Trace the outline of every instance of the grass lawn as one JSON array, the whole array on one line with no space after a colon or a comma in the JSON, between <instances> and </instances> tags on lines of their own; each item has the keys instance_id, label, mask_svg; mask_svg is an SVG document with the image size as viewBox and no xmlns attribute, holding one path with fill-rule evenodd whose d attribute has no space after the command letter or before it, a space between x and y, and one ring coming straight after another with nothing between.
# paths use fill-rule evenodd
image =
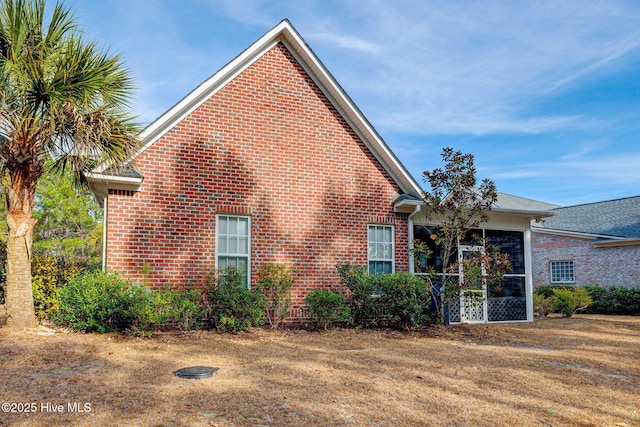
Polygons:
<instances>
[{"instance_id":1,"label":"grass lawn","mask_svg":"<svg viewBox=\"0 0 640 427\"><path fill-rule=\"evenodd\" d=\"M147 340L113 335L57 334L50 336L18 334L0 328L0 402L14 402L13 409L36 409L31 413L0 413L0 425L23 426L109 425L172 426L387 426L395 425L552 426L640 426L640 317L580 315L570 319L550 318L526 324L429 327L424 330L405 333L385 330L362 331L337 329L325 332L256 330L238 335L225 335L212 332L161 334ZM180 379L171 373L180 367L206 365L221 368L210 379Z\"/></svg>"}]
</instances>

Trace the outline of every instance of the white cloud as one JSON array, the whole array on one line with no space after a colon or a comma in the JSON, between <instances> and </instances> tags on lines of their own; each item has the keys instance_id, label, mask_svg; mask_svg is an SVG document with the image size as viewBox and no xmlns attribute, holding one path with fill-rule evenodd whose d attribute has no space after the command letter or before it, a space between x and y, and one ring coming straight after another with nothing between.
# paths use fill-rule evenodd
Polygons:
<instances>
[{"instance_id":1,"label":"white cloud","mask_svg":"<svg viewBox=\"0 0 640 427\"><path fill-rule=\"evenodd\" d=\"M332 44L340 48L357 50L367 52L375 53L378 49L375 44L361 38L351 35L342 35L329 32L317 32L304 35L307 40L316 40Z\"/></svg>"},{"instance_id":2,"label":"white cloud","mask_svg":"<svg viewBox=\"0 0 640 427\"><path fill-rule=\"evenodd\" d=\"M348 78L342 84L367 105L374 105L371 117L373 121L395 131L401 130L431 134L512 132L533 133L584 126L579 116L529 112L537 101L552 96L596 72L602 72L638 48L640 39L637 28L640 24L640 8L629 7L629 3L603 2L483 2L479 3L389 2L380 1L361 9L357 27L345 19L355 38L366 41L371 57L360 57L352 64L355 71L347 70L342 74Z\"/></svg>"}]
</instances>

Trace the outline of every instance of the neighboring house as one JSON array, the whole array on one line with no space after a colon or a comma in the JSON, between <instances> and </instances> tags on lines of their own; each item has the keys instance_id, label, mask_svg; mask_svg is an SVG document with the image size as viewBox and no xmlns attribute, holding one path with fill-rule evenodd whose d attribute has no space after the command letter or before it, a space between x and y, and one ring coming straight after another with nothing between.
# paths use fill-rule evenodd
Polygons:
<instances>
[{"instance_id":1,"label":"neighboring house","mask_svg":"<svg viewBox=\"0 0 640 427\"><path fill-rule=\"evenodd\" d=\"M552 211L557 215L532 224L532 239L534 275L534 286L561 284L582 286L587 285L632 287L640 285L640 196L565 207L558 207Z\"/></svg>"},{"instance_id":2,"label":"neighboring house","mask_svg":"<svg viewBox=\"0 0 640 427\"><path fill-rule=\"evenodd\" d=\"M284 20L145 129L141 136L145 146L122 168L99 167L87 177L105 212L104 269L117 271L131 280L156 286L201 286L206 273L214 268L236 265L246 272L248 286L254 283L257 266L269 262L285 263L294 269L292 320L302 317L303 298L311 290L321 288L341 289L335 266L341 262L367 266L370 272L414 271L408 243L431 224L420 215L422 190L378 134L288 21ZM530 219L541 215L537 207L520 198L503 195L505 204L497 206L485 231L518 254L519 269L509 280L518 291L518 306L515 314L487 315L487 309L471 320L532 320L529 228Z\"/></svg>"}]
</instances>

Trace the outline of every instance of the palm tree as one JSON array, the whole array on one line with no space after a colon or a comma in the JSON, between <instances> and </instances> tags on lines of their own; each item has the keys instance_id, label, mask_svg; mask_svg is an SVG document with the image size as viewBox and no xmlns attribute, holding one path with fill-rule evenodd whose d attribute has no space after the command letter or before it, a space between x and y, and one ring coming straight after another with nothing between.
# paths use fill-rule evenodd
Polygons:
<instances>
[{"instance_id":1,"label":"palm tree","mask_svg":"<svg viewBox=\"0 0 640 427\"><path fill-rule=\"evenodd\" d=\"M45 25L45 0L3 0L0 6L0 171L5 194L8 230L5 299L9 326L21 328L35 325L30 266L33 230L35 221L32 216L37 181L46 173L71 171L78 184L85 182L83 174L102 162L122 163L137 147L138 127L129 115L127 99L132 90L132 82L118 57L101 51L96 45L83 39L71 10L58 2L49 14L49 22Z\"/></svg>"}]
</instances>

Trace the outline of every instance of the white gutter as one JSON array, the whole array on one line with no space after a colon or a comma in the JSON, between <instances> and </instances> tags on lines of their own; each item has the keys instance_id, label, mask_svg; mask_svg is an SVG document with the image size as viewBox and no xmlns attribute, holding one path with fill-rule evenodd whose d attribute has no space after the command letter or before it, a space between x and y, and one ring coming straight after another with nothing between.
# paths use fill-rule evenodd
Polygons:
<instances>
[{"instance_id":1,"label":"white gutter","mask_svg":"<svg viewBox=\"0 0 640 427\"><path fill-rule=\"evenodd\" d=\"M413 218L420 212L421 208L421 204L417 204L414 209L414 210L408 217L408 236L409 258L409 273L415 273L415 256L412 250L413 248L414 233L413 224Z\"/></svg>"},{"instance_id":2,"label":"white gutter","mask_svg":"<svg viewBox=\"0 0 640 427\"><path fill-rule=\"evenodd\" d=\"M103 233L102 256L102 268L103 272L106 272L107 242L107 235L108 213L108 195L104 197L103 206L104 204L103 225Z\"/></svg>"}]
</instances>

